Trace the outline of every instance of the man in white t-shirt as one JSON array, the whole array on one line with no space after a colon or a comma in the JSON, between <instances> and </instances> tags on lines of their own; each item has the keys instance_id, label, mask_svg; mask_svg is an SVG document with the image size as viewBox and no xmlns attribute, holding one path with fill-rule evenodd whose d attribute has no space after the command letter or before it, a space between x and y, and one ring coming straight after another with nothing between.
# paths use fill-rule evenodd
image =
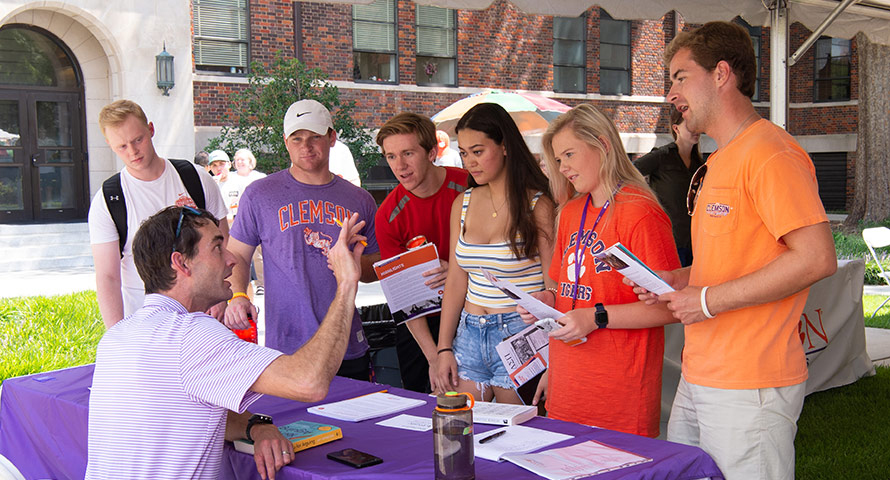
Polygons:
<instances>
[{"instance_id":1,"label":"man in white t-shirt","mask_svg":"<svg viewBox=\"0 0 890 480\"><path fill-rule=\"evenodd\" d=\"M142 221L168 205L196 205L171 161L157 156L152 141L154 128L139 105L129 100L118 100L104 107L99 116L99 123L108 144L125 165L120 174L120 184L126 206L127 239L121 251L120 236L111 215L102 188L97 192L91 204L88 221L96 278L98 303L104 323L108 328L143 305L144 285L134 265L131 246L132 240ZM220 219L226 216L226 206L215 182L201 167L194 165L203 188L205 208ZM228 227L225 223L220 227L227 238Z\"/></svg>"},{"instance_id":2,"label":"man in white t-shirt","mask_svg":"<svg viewBox=\"0 0 890 480\"><path fill-rule=\"evenodd\" d=\"M294 458L293 446L278 430L270 417L246 411L263 393L307 403L323 400L343 357L352 323L364 237L356 234L363 226L356 214L347 218L326 258L336 280L336 293L315 335L291 356L242 340L215 319L201 312L233 296L228 278L236 261L226 248L222 224L208 211L171 205L146 220L132 242L135 263L148 293L143 307L108 329L98 345L89 403L88 458L85 479L183 479L214 480L220 478L225 440L246 439L254 443L256 467L263 478L273 478L276 472Z\"/></svg>"},{"instance_id":3,"label":"man in white t-shirt","mask_svg":"<svg viewBox=\"0 0 890 480\"><path fill-rule=\"evenodd\" d=\"M348 146L339 140L336 140L334 146L330 148L329 161L329 171L334 174L348 181L357 187L361 187L361 182L359 174L355 165L354 158Z\"/></svg>"}]
</instances>

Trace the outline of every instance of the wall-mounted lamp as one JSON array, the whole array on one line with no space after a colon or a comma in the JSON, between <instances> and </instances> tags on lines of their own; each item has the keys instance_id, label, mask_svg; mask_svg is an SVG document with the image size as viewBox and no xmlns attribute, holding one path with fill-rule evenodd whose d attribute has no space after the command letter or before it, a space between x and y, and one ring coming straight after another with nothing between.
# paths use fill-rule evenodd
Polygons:
<instances>
[{"instance_id":1,"label":"wall-mounted lamp","mask_svg":"<svg viewBox=\"0 0 890 480\"><path fill-rule=\"evenodd\" d=\"M162 52L156 56L157 84L158 88L162 90L164 96L169 96L169 90L174 87L174 56L167 52L165 42L164 47Z\"/></svg>"}]
</instances>

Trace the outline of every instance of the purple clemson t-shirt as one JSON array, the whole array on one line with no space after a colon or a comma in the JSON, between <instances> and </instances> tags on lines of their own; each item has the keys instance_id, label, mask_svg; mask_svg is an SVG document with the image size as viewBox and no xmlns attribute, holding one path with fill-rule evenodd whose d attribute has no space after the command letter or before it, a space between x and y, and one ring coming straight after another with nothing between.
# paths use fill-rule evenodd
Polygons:
<instances>
[{"instance_id":1,"label":"purple clemson t-shirt","mask_svg":"<svg viewBox=\"0 0 890 480\"><path fill-rule=\"evenodd\" d=\"M340 228L334 218L344 221L356 211L366 223L360 233L368 238L364 254L373 254L379 251L374 232L375 202L368 192L336 176L329 184L312 185L299 182L285 169L248 185L239 204L239 210L230 234L234 238L246 244L262 246L265 278L266 346L291 354L307 342L317 330L334 298L337 286L335 277L327 265L327 252L337 240ZM357 310L354 317L345 359L353 359L361 356L369 349Z\"/></svg>"}]
</instances>

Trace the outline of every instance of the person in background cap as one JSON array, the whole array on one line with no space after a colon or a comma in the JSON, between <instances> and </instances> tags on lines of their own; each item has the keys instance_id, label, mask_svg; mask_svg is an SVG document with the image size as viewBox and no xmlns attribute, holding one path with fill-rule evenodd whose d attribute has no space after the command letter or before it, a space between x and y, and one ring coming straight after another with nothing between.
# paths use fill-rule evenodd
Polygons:
<instances>
[{"instance_id":1,"label":"person in background cap","mask_svg":"<svg viewBox=\"0 0 890 480\"><path fill-rule=\"evenodd\" d=\"M449 135L445 132L440 130L436 130L437 150L437 156L433 164L437 166L463 168L463 162L458 152L450 148L449 149L450 141Z\"/></svg>"},{"instance_id":2,"label":"person in background cap","mask_svg":"<svg viewBox=\"0 0 890 480\"><path fill-rule=\"evenodd\" d=\"M258 245L265 251L265 310L266 326L265 345L289 354L297 350L315 334L333 298L336 287L335 277L327 267L327 255L339 232L338 220L343 222L355 212L366 223L359 233L368 238L362 259L362 282L376 281L372 265L380 257L375 235L374 221L377 204L368 192L331 173L329 169L330 150L337 138L330 114L324 106L315 100L300 100L290 106L283 119L284 140L291 162L289 168L255 181L246 188L241 198L228 246L237 261L231 279L234 295L225 314L225 324L231 328L247 328L258 313L245 294L248 284L250 259ZM370 380L370 361L368 346L357 311L355 310L346 353L338 375L363 380Z\"/></svg>"},{"instance_id":3,"label":"person in background cap","mask_svg":"<svg viewBox=\"0 0 890 480\"><path fill-rule=\"evenodd\" d=\"M217 182L221 184L226 182L228 179L228 174L231 167L230 159L227 153L222 150L213 150L209 156L209 170Z\"/></svg>"}]
</instances>

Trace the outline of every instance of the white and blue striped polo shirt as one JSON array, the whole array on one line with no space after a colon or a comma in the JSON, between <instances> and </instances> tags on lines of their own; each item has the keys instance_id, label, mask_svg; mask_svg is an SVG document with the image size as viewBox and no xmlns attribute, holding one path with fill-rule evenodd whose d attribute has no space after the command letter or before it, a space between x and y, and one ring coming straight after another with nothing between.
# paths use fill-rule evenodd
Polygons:
<instances>
[{"instance_id":1,"label":"white and blue striped polo shirt","mask_svg":"<svg viewBox=\"0 0 890 480\"><path fill-rule=\"evenodd\" d=\"M268 365L279 356L280 352L240 340L217 320L202 313L189 313L179 302L159 294L147 295L143 307L108 330L99 343L90 399L87 479L154 479L169 478L218 479L222 459L227 411L232 410L241 413L262 395L248 390Z\"/></svg>"}]
</instances>

